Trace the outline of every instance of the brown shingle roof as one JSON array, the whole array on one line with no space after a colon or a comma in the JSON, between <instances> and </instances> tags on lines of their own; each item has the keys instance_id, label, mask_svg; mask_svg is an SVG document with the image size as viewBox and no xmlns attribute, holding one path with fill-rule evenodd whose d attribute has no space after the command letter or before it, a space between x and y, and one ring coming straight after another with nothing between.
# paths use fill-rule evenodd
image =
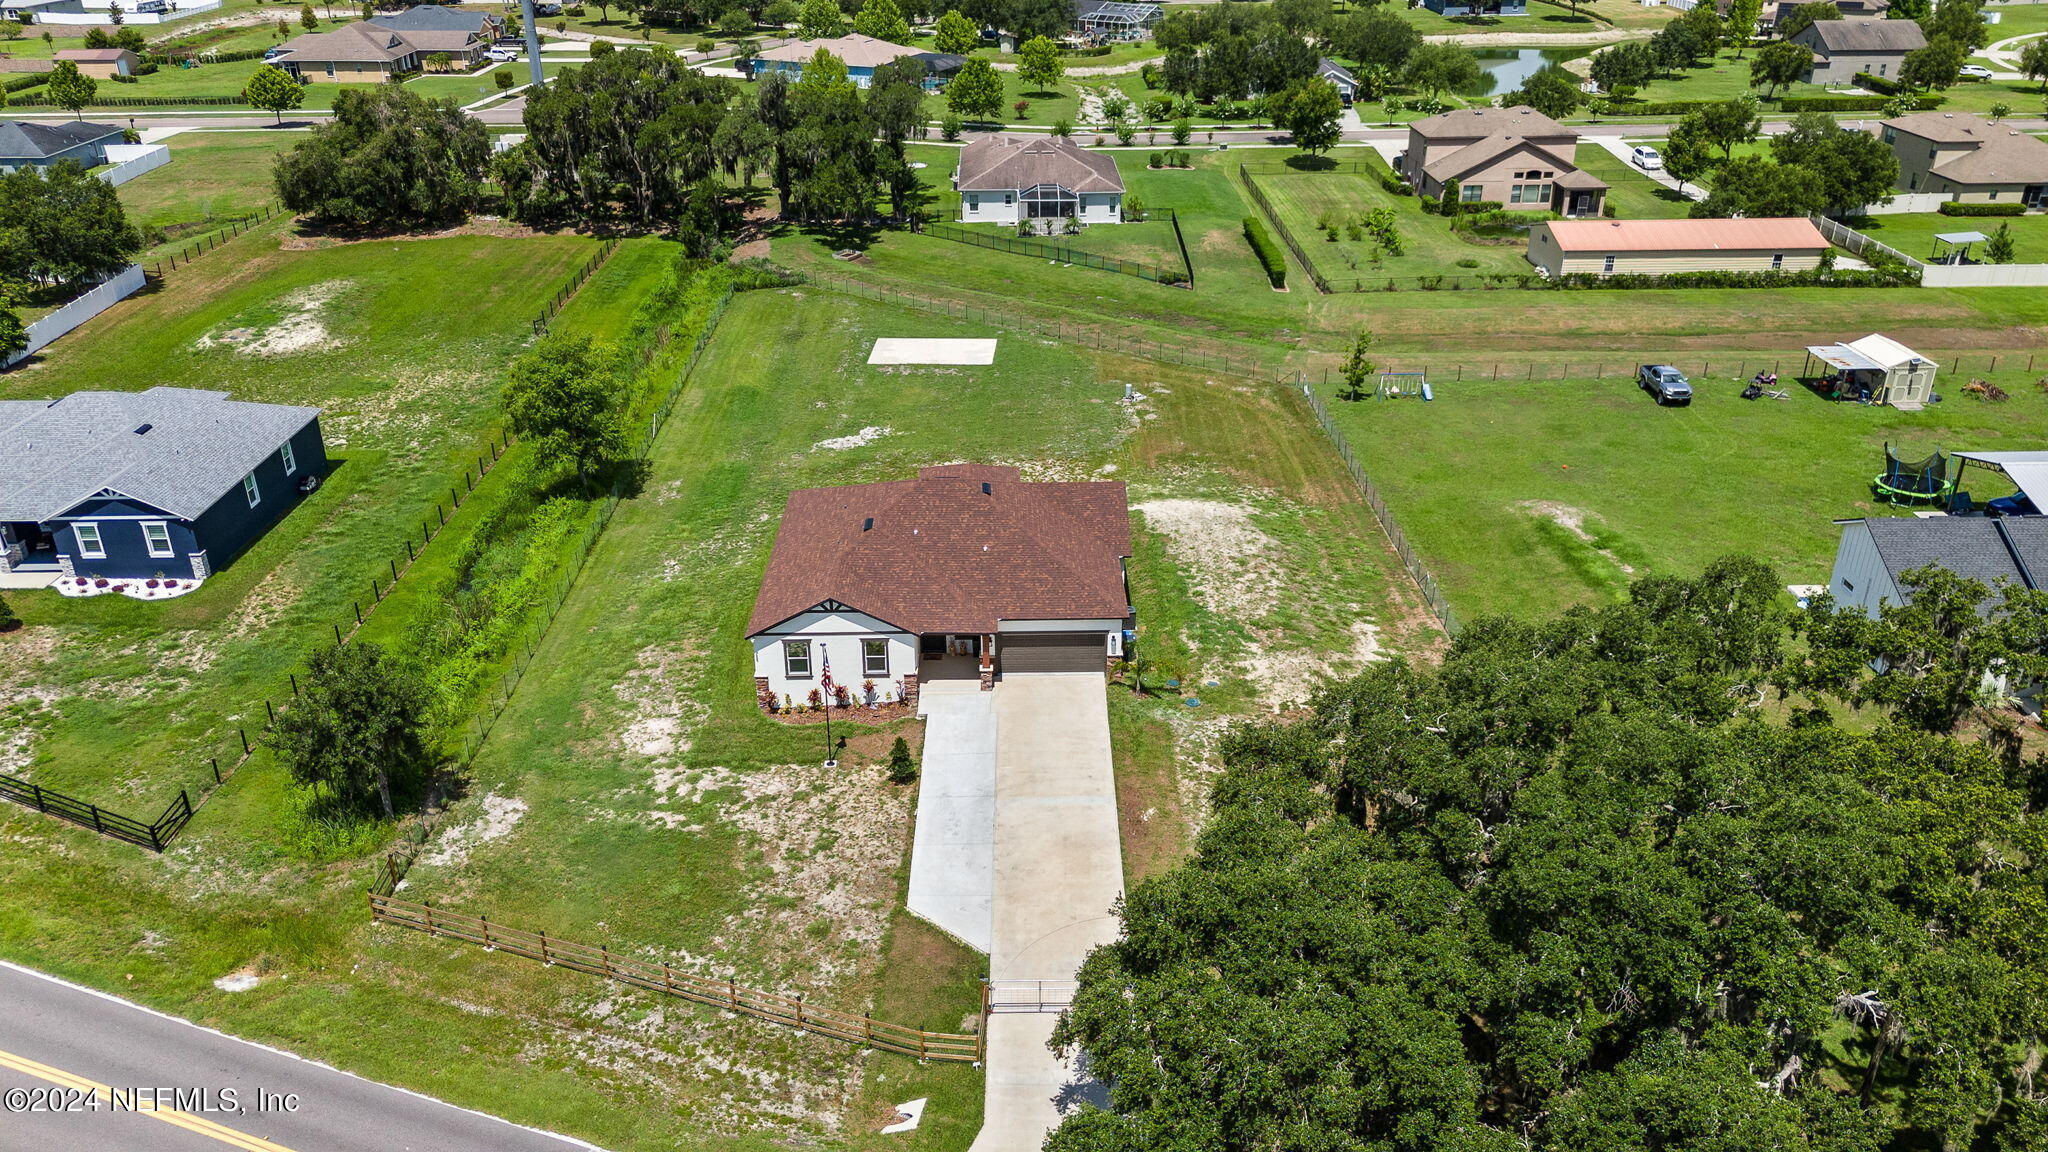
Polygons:
<instances>
[{"instance_id":1,"label":"brown shingle roof","mask_svg":"<svg viewBox=\"0 0 2048 1152\"><path fill-rule=\"evenodd\" d=\"M287 59L297 63L314 62L394 62L417 51L400 33L365 22L357 22L331 32L305 34L286 42Z\"/></svg>"},{"instance_id":2,"label":"brown shingle roof","mask_svg":"<svg viewBox=\"0 0 2048 1152\"><path fill-rule=\"evenodd\" d=\"M1023 190L1042 184L1056 184L1075 192L1123 192L1124 185L1114 160L1105 154L1090 152L1067 139L1056 137L1017 137L996 135L977 138L961 149L958 188L963 191Z\"/></svg>"},{"instance_id":3,"label":"brown shingle roof","mask_svg":"<svg viewBox=\"0 0 2048 1152\"><path fill-rule=\"evenodd\" d=\"M1526 150L1543 162L1562 170L1573 170L1575 166L1572 159L1519 136L1500 135L1486 138L1426 164L1423 170L1433 179L1442 182L1460 178L1518 150Z\"/></svg>"},{"instance_id":4,"label":"brown shingle roof","mask_svg":"<svg viewBox=\"0 0 2048 1152\"><path fill-rule=\"evenodd\" d=\"M1900 52L1913 50L1926 46L1926 38L1917 24L1910 20L1863 17L1817 22L1811 26L1811 35L1818 49L1825 53L1844 52Z\"/></svg>"},{"instance_id":5,"label":"brown shingle roof","mask_svg":"<svg viewBox=\"0 0 2048 1152\"><path fill-rule=\"evenodd\" d=\"M1576 136L1576 132L1534 109L1522 106L1503 108L1489 106L1454 110L1413 122L1408 126L1426 139L1473 137L1478 138L1496 135L1535 136Z\"/></svg>"},{"instance_id":6,"label":"brown shingle roof","mask_svg":"<svg viewBox=\"0 0 2048 1152\"><path fill-rule=\"evenodd\" d=\"M459 52L482 48L482 38L475 32L449 30L407 30L399 34L419 52Z\"/></svg>"},{"instance_id":7,"label":"brown shingle roof","mask_svg":"<svg viewBox=\"0 0 2048 1152\"><path fill-rule=\"evenodd\" d=\"M1986 139L1977 147L1935 167L1933 174L1962 183L1977 184L2048 183L2048 143L2022 132L2008 129Z\"/></svg>"},{"instance_id":8,"label":"brown shingle roof","mask_svg":"<svg viewBox=\"0 0 2048 1152\"><path fill-rule=\"evenodd\" d=\"M126 49L118 48L101 48L99 49L69 49L57 50L53 55L53 59L77 62L110 63L125 60L134 61L138 59L135 54Z\"/></svg>"},{"instance_id":9,"label":"brown shingle roof","mask_svg":"<svg viewBox=\"0 0 2048 1152\"><path fill-rule=\"evenodd\" d=\"M1016 467L949 465L922 469L917 479L791 492L747 631L753 635L832 599L912 633L993 632L1001 620L1122 619L1130 611L1121 561L1131 554L1126 488L1121 482L1023 482Z\"/></svg>"},{"instance_id":10,"label":"brown shingle roof","mask_svg":"<svg viewBox=\"0 0 2048 1152\"><path fill-rule=\"evenodd\" d=\"M1829 243L1807 218L1720 219L1560 220L1545 223L1562 252L1749 251L1790 251L1829 248Z\"/></svg>"},{"instance_id":11,"label":"brown shingle roof","mask_svg":"<svg viewBox=\"0 0 2048 1152\"><path fill-rule=\"evenodd\" d=\"M855 33L836 38L797 41L761 52L757 59L802 64L807 63L821 47L850 68L876 68L903 57L917 55L920 49L898 45L859 33Z\"/></svg>"}]
</instances>

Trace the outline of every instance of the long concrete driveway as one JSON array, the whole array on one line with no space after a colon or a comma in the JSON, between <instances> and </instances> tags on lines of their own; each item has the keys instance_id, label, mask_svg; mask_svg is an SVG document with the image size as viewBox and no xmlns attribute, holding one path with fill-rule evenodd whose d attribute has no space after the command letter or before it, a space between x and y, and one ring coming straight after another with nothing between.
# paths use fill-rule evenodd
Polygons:
<instances>
[{"instance_id":1,"label":"long concrete driveway","mask_svg":"<svg viewBox=\"0 0 2048 1152\"><path fill-rule=\"evenodd\" d=\"M1066 990L1089 951L1116 938L1119 924L1110 909L1124 890L1105 684L1100 673L1014 675L1001 680L994 691L997 726L994 921L990 968L997 1010L989 1017L985 1121L970 1152L1036 1152L1063 1113L1087 1098L1102 1102L1104 1094L1074 1061L1050 1052L1047 1044Z\"/></svg>"},{"instance_id":2,"label":"long concrete driveway","mask_svg":"<svg viewBox=\"0 0 2048 1152\"><path fill-rule=\"evenodd\" d=\"M240 1040L12 965L0 967L0 1149L48 1152L334 1152L573 1152L591 1145L512 1124Z\"/></svg>"},{"instance_id":3,"label":"long concrete driveway","mask_svg":"<svg viewBox=\"0 0 2048 1152\"><path fill-rule=\"evenodd\" d=\"M920 710L927 722L906 904L909 910L984 953L992 949L997 726L993 693L982 691L977 680L926 680L920 691Z\"/></svg>"}]
</instances>

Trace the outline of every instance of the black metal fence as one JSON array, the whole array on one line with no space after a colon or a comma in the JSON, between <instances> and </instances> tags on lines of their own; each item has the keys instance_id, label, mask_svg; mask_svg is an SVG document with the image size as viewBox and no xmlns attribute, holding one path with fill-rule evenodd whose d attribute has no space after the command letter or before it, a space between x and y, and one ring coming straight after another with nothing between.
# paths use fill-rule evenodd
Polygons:
<instances>
[{"instance_id":1,"label":"black metal fence","mask_svg":"<svg viewBox=\"0 0 2048 1152\"><path fill-rule=\"evenodd\" d=\"M1180 245L1184 265L1177 269L1108 257L1048 241L1005 235L934 221L923 226L922 232L935 237L985 248L1118 273L1165 284L1193 287L1192 263L1187 262L1184 240ZM1169 210L1175 234L1179 237L1178 217Z\"/></svg>"},{"instance_id":2,"label":"black metal fence","mask_svg":"<svg viewBox=\"0 0 2048 1152\"><path fill-rule=\"evenodd\" d=\"M1309 258L1301 245L1286 225L1265 194L1258 186L1249 170L1241 167L1239 171L1240 178L1252 199L1312 280L1320 293L1329 294L1331 290L1326 280Z\"/></svg>"},{"instance_id":3,"label":"black metal fence","mask_svg":"<svg viewBox=\"0 0 2048 1152\"><path fill-rule=\"evenodd\" d=\"M181 788L178 795L154 821L146 823L52 789L8 775L0 774L0 796L19 804L93 830L105 836L161 852L191 818L193 809L185 790Z\"/></svg>"},{"instance_id":4,"label":"black metal fence","mask_svg":"<svg viewBox=\"0 0 2048 1152\"><path fill-rule=\"evenodd\" d=\"M572 276L569 282L559 290L532 323L532 329L537 336L546 334L550 323L593 275L605 264L616 250L620 242L617 237L605 239L597 253L593 254Z\"/></svg>"},{"instance_id":5,"label":"black metal fence","mask_svg":"<svg viewBox=\"0 0 2048 1152\"><path fill-rule=\"evenodd\" d=\"M242 107L251 106L244 97L114 97L93 99L84 104L84 108L163 107L205 106ZM33 94L13 97L11 103L17 107L65 107L49 95Z\"/></svg>"},{"instance_id":6,"label":"black metal fence","mask_svg":"<svg viewBox=\"0 0 2048 1152\"><path fill-rule=\"evenodd\" d=\"M228 241L275 217L282 209L281 204L273 203L258 211L230 219L216 230L182 247L177 251L160 256L148 270L160 280L166 270L173 270L183 264L189 264L197 257L220 247Z\"/></svg>"}]
</instances>

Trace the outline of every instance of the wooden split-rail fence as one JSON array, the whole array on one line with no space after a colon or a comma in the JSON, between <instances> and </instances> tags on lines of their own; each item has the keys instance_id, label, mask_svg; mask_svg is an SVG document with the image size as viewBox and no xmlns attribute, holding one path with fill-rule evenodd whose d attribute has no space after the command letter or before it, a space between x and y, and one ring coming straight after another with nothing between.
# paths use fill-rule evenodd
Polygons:
<instances>
[{"instance_id":1,"label":"wooden split-rail fence","mask_svg":"<svg viewBox=\"0 0 2048 1152\"><path fill-rule=\"evenodd\" d=\"M763 992L736 983L675 970L667 964L635 958L540 932L513 928L478 917L438 909L429 904L402 900L373 889L368 895L374 920L578 971L599 975L639 987L842 1041L931 1061L978 1063L985 1057L981 1035L931 1032L810 1004L804 997Z\"/></svg>"}]
</instances>

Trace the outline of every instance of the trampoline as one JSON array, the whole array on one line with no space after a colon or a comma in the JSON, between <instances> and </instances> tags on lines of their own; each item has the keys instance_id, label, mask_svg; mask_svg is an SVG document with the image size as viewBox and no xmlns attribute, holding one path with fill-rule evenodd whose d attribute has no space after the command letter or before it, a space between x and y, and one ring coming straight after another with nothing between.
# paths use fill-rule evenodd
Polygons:
<instances>
[{"instance_id":1,"label":"trampoline","mask_svg":"<svg viewBox=\"0 0 2048 1152\"><path fill-rule=\"evenodd\" d=\"M1885 470L1872 480L1872 487L1878 499L1895 504L1945 501L1954 493L1956 481L1948 472L1949 458L1938 450L1931 456L1918 460L1901 460L1886 442L1885 448Z\"/></svg>"}]
</instances>

